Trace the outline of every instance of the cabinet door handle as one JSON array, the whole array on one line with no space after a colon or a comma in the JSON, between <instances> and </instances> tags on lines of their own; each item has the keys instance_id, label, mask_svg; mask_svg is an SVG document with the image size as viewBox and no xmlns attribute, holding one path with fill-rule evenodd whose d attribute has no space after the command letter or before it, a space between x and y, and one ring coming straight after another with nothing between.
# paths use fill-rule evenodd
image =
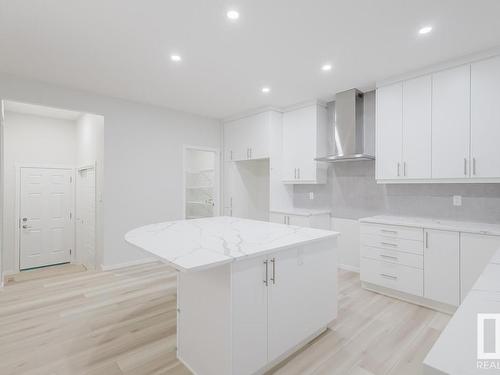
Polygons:
<instances>
[{"instance_id":1,"label":"cabinet door handle","mask_svg":"<svg viewBox=\"0 0 500 375\"><path fill-rule=\"evenodd\" d=\"M273 283L274 286L276 283L275 269L275 265L276 263L275 258L273 258L271 259L272 267L272 276L271 280Z\"/></svg>"},{"instance_id":2,"label":"cabinet door handle","mask_svg":"<svg viewBox=\"0 0 500 375\"><path fill-rule=\"evenodd\" d=\"M467 160L468 159L464 158L464 175L467 176Z\"/></svg>"},{"instance_id":3,"label":"cabinet door handle","mask_svg":"<svg viewBox=\"0 0 500 375\"><path fill-rule=\"evenodd\" d=\"M400 177L400 164L398 161L397 166L397 176Z\"/></svg>"},{"instance_id":4,"label":"cabinet door handle","mask_svg":"<svg viewBox=\"0 0 500 375\"><path fill-rule=\"evenodd\" d=\"M381 242L381 245L389 246L394 247L398 247L398 244L391 243L385 242Z\"/></svg>"},{"instance_id":5,"label":"cabinet door handle","mask_svg":"<svg viewBox=\"0 0 500 375\"><path fill-rule=\"evenodd\" d=\"M397 231L393 230L381 229L381 232L394 234L397 235L398 233Z\"/></svg>"},{"instance_id":6,"label":"cabinet door handle","mask_svg":"<svg viewBox=\"0 0 500 375\"><path fill-rule=\"evenodd\" d=\"M283 218L283 223L286 224L286 215L284 215Z\"/></svg>"},{"instance_id":7,"label":"cabinet door handle","mask_svg":"<svg viewBox=\"0 0 500 375\"><path fill-rule=\"evenodd\" d=\"M404 160L403 165L403 176L407 177L406 176L406 163Z\"/></svg>"},{"instance_id":8,"label":"cabinet door handle","mask_svg":"<svg viewBox=\"0 0 500 375\"><path fill-rule=\"evenodd\" d=\"M380 254L380 257L393 260L396 261L398 261L398 257L394 256L384 255L386 254Z\"/></svg>"},{"instance_id":9,"label":"cabinet door handle","mask_svg":"<svg viewBox=\"0 0 500 375\"><path fill-rule=\"evenodd\" d=\"M294 179L298 178L297 177L297 170L298 169L294 168Z\"/></svg>"},{"instance_id":10,"label":"cabinet door handle","mask_svg":"<svg viewBox=\"0 0 500 375\"><path fill-rule=\"evenodd\" d=\"M302 178L300 176L300 168L298 168L298 179Z\"/></svg>"},{"instance_id":11,"label":"cabinet door handle","mask_svg":"<svg viewBox=\"0 0 500 375\"><path fill-rule=\"evenodd\" d=\"M291 217L287 216L287 224L290 225L290 218Z\"/></svg>"},{"instance_id":12,"label":"cabinet door handle","mask_svg":"<svg viewBox=\"0 0 500 375\"><path fill-rule=\"evenodd\" d=\"M264 282L265 286L268 286L268 260L266 260L263 262L265 266L265 279L263 280L263 284Z\"/></svg>"},{"instance_id":13,"label":"cabinet door handle","mask_svg":"<svg viewBox=\"0 0 500 375\"><path fill-rule=\"evenodd\" d=\"M476 175L476 159L474 156L473 160L473 164L472 167L473 171L473 175Z\"/></svg>"},{"instance_id":14,"label":"cabinet door handle","mask_svg":"<svg viewBox=\"0 0 500 375\"><path fill-rule=\"evenodd\" d=\"M231 149L230 154L230 160L233 160L233 152Z\"/></svg>"},{"instance_id":15,"label":"cabinet door handle","mask_svg":"<svg viewBox=\"0 0 500 375\"><path fill-rule=\"evenodd\" d=\"M397 276L381 273L380 276L385 278L393 280L397 280L398 278Z\"/></svg>"},{"instance_id":16,"label":"cabinet door handle","mask_svg":"<svg viewBox=\"0 0 500 375\"><path fill-rule=\"evenodd\" d=\"M428 250L429 246L429 234L427 231L425 234L425 246Z\"/></svg>"}]
</instances>

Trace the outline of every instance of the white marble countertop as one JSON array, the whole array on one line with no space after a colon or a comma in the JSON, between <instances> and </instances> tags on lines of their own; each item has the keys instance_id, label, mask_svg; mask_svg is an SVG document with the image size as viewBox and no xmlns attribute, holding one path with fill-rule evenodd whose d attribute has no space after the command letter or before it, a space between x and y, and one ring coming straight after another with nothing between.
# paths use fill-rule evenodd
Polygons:
<instances>
[{"instance_id":1,"label":"white marble countertop","mask_svg":"<svg viewBox=\"0 0 500 375\"><path fill-rule=\"evenodd\" d=\"M500 314L500 249L493 257L491 261L473 287L452 318L449 323L424 360L424 374L498 374L500 370L496 369L485 370L477 367L477 313Z\"/></svg>"},{"instance_id":2,"label":"white marble countertop","mask_svg":"<svg viewBox=\"0 0 500 375\"><path fill-rule=\"evenodd\" d=\"M132 230L125 235L126 241L154 255L181 271L192 271L217 266L247 257L259 255L321 240L338 236L337 232L258 221L229 217L213 217L208 218L167 222L149 225Z\"/></svg>"},{"instance_id":3,"label":"white marble countertop","mask_svg":"<svg viewBox=\"0 0 500 375\"><path fill-rule=\"evenodd\" d=\"M291 208L287 209L273 209L269 211L272 213L277 213L293 215L304 216L322 215L326 214L330 215L331 211L327 209L310 209L294 208Z\"/></svg>"},{"instance_id":4,"label":"white marble countertop","mask_svg":"<svg viewBox=\"0 0 500 375\"><path fill-rule=\"evenodd\" d=\"M423 228L456 231L481 234L494 235L500 236L500 224L495 224L471 222L446 220L435 219L429 218L380 215L378 216L368 217L358 220L363 223L373 223L391 225L398 225Z\"/></svg>"}]
</instances>

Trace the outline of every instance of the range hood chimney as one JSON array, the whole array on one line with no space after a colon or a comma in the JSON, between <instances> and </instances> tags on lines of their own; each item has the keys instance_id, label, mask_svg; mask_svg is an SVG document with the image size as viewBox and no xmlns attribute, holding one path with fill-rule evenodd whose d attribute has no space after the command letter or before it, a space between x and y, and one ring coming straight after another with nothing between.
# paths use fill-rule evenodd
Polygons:
<instances>
[{"instance_id":1,"label":"range hood chimney","mask_svg":"<svg viewBox=\"0 0 500 375\"><path fill-rule=\"evenodd\" d=\"M318 161L330 162L349 161L374 160L375 156L365 153L364 147L363 98L363 93L356 89L352 89L336 94L335 105L335 113L333 134L335 147L336 151L333 154L314 159Z\"/></svg>"}]
</instances>

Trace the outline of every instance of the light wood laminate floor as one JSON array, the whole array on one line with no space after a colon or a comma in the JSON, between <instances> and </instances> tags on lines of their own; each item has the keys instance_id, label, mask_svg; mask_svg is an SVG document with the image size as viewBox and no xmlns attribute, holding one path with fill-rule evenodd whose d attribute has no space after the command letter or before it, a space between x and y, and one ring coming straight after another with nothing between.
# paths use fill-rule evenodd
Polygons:
<instances>
[{"instance_id":1,"label":"light wood laminate floor","mask_svg":"<svg viewBox=\"0 0 500 375\"><path fill-rule=\"evenodd\" d=\"M84 374L96 375L189 374L188 370L175 359L176 333L176 276L172 269L158 262L109 272L79 272L75 274L61 274L46 272L43 278L12 284L0 290L0 374L42 374L61 375ZM269 372L276 374L408 375L419 374L422 360L448 321L449 316L361 289L358 274L341 271L339 278L339 317L329 330L280 366Z\"/></svg>"}]
</instances>

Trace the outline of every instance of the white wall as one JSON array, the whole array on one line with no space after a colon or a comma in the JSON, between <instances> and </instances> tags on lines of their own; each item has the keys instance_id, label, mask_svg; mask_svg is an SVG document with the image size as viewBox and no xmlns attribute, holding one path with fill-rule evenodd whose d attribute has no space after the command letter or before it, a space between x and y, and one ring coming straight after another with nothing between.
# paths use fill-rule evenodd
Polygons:
<instances>
[{"instance_id":1,"label":"white wall","mask_svg":"<svg viewBox=\"0 0 500 375\"><path fill-rule=\"evenodd\" d=\"M125 242L123 236L129 230L141 225L155 222L182 218L183 207L182 196L182 144L219 148L221 144L221 130L219 121L176 111L59 87L4 74L0 74L0 98L96 114L104 116L104 158L105 162L103 194L104 200L103 206L104 250L102 264L108 266L137 261L148 256Z\"/></svg>"},{"instance_id":2,"label":"white wall","mask_svg":"<svg viewBox=\"0 0 500 375\"><path fill-rule=\"evenodd\" d=\"M76 160L76 122L72 121L22 114L6 111L5 116L4 135L5 139L4 152L5 187L4 198L5 205L4 214L4 257L3 269L11 274L16 268L15 255L15 229L17 224L15 208L16 194L16 164L26 163L68 165L73 166Z\"/></svg>"}]
</instances>

